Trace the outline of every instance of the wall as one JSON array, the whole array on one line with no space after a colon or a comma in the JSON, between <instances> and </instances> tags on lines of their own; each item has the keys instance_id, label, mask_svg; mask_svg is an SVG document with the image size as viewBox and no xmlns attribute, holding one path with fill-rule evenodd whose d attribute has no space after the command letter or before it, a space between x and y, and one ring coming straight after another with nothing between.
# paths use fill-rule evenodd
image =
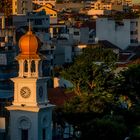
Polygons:
<instances>
[{"instance_id":1,"label":"wall","mask_svg":"<svg viewBox=\"0 0 140 140\"><path fill-rule=\"evenodd\" d=\"M12 5L12 11L13 13L11 14L16 15L20 15L24 14L24 16L27 12L31 12L33 8L32 4L32 0L13 0Z\"/></svg>"},{"instance_id":2,"label":"wall","mask_svg":"<svg viewBox=\"0 0 140 140\"><path fill-rule=\"evenodd\" d=\"M122 49L124 49L130 45L130 21L129 19L125 19L121 21L117 22L114 21L116 20L105 18L100 18L96 19L96 37L98 37L100 41L101 40L107 40L112 43L116 45Z\"/></svg>"}]
</instances>

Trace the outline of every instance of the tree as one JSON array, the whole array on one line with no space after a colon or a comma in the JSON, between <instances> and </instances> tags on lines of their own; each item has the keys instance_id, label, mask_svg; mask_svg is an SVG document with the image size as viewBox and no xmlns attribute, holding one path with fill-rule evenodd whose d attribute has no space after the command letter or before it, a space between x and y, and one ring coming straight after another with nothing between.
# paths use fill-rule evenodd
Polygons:
<instances>
[{"instance_id":1,"label":"tree","mask_svg":"<svg viewBox=\"0 0 140 140\"><path fill-rule=\"evenodd\" d=\"M61 72L61 76L62 76L66 79L72 82L74 86L74 90L77 94L78 95L67 102L66 102L62 110L64 114L65 118L68 122L74 124L72 125L77 126L80 128L82 127L80 122L82 122L84 126L88 123L87 121L97 118L95 117L97 116L105 113L105 111L109 113L111 109L109 107L113 104L114 98L112 93L110 93L111 84L114 77L113 71L114 67L114 63L117 59L117 55L113 53L113 51L109 49L105 49L100 47L101 46L92 46L92 47L84 49L82 54L76 57L73 64L67 67L66 68L66 69Z\"/></svg>"},{"instance_id":2,"label":"tree","mask_svg":"<svg viewBox=\"0 0 140 140\"><path fill-rule=\"evenodd\" d=\"M81 95L81 93L85 93L85 92L89 94L94 92L99 91L107 90L109 85L108 85L110 80L114 77L114 75L112 71L114 67L114 63L117 59L117 55L113 53L113 51L109 49L105 49L99 46L91 46L93 47L88 47L84 49L83 53L75 58L74 63L69 67L65 69L61 72L61 76L70 81L71 81L74 86L75 93L77 93L77 95Z\"/></svg>"},{"instance_id":3,"label":"tree","mask_svg":"<svg viewBox=\"0 0 140 140\"><path fill-rule=\"evenodd\" d=\"M104 139L113 140L111 139L122 140L128 136L134 139L139 139L139 127L140 123L139 119L140 115L139 107L140 95L139 93L140 89L140 65L132 65L128 67L128 69L122 71L116 76L113 72L114 68L114 63L116 60L117 56L113 54L113 52L99 47L93 48L88 48L84 50L82 54L75 59L73 64L67 67L62 73L62 75L73 83L75 91L78 93L76 97L72 98L69 102L65 103L63 110L64 115L66 120L71 124L78 127L79 131L81 131L81 140L95 138L93 139L104 140ZM112 117L112 113L115 118L118 115L122 115L125 121L121 123L113 119L104 117L104 116L109 115Z\"/></svg>"},{"instance_id":4,"label":"tree","mask_svg":"<svg viewBox=\"0 0 140 140\"><path fill-rule=\"evenodd\" d=\"M82 130L81 130L83 135L81 139L83 140L87 139L104 140L124 140L125 137L127 132L127 129L124 123L120 117L121 116L109 116L111 117L106 117L95 119L90 121L85 125L84 126ZM86 130L88 131L85 131Z\"/></svg>"},{"instance_id":5,"label":"tree","mask_svg":"<svg viewBox=\"0 0 140 140\"><path fill-rule=\"evenodd\" d=\"M140 98L140 93L139 95L140 87L140 65L138 64L132 64L134 65L130 65L128 68L128 69L125 70L120 72L120 73L117 78L119 84L117 84L116 88L116 92L120 94L118 95L124 95L131 99L131 100L133 103L134 104L139 104Z\"/></svg>"},{"instance_id":6,"label":"tree","mask_svg":"<svg viewBox=\"0 0 140 140\"><path fill-rule=\"evenodd\" d=\"M88 112L93 113L103 113L103 112L108 110L108 106L109 104L113 104L113 98L112 94L110 94L106 92L99 92L101 93L97 92L99 93L91 94L89 95L85 94L78 96L77 96L73 98L68 102L67 101L64 105L63 111L67 113L90 113Z\"/></svg>"}]
</instances>

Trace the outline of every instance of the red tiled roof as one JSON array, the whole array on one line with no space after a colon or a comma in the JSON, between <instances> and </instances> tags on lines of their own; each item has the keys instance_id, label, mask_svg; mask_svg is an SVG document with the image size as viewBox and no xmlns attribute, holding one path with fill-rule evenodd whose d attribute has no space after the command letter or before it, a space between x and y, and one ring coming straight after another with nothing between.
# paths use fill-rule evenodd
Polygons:
<instances>
[{"instance_id":1,"label":"red tiled roof","mask_svg":"<svg viewBox=\"0 0 140 140\"><path fill-rule=\"evenodd\" d=\"M62 106L65 102L69 100L76 95L74 92L66 93L63 88L49 88L48 91L48 98L50 102L50 103L54 104L58 106Z\"/></svg>"}]
</instances>

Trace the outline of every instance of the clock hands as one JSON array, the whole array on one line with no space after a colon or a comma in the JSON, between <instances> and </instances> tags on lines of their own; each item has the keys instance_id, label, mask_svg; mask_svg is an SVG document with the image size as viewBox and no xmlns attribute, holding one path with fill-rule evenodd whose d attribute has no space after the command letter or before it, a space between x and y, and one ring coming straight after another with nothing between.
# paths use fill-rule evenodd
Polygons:
<instances>
[{"instance_id":1,"label":"clock hands","mask_svg":"<svg viewBox=\"0 0 140 140\"><path fill-rule=\"evenodd\" d=\"M27 87L23 87L20 92L22 97L24 98L28 98L30 96L31 92L29 88Z\"/></svg>"}]
</instances>

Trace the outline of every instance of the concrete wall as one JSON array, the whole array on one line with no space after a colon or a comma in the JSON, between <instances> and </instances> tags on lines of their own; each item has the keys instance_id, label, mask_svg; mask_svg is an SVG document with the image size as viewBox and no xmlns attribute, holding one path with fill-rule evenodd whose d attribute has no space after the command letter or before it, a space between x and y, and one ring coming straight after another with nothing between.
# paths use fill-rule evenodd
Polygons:
<instances>
[{"instance_id":1,"label":"concrete wall","mask_svg":"<svg viewBox=\"0 0 140 140\"><path fill-rule=\"evenodd\" d=\"M64 3L60 4L56 4L55 7L57 10L68 9L78 9L76 10L83 8L84 8L84 3Z\"/></svg>"},{"instance_id":2,"label":"concrete wall","mask_svg":"<svg viewBox=\"0 0 140 140\"><path fill-rule=\"evenodd\" d=\"M116 45L122 49L124 49L130 45L130 19L125 19L121 21L117 22L114 20L106 18L99 18L97 19L96 20L96 37L98 37L100 41L101 40L107 40Z\"/></svg>"},{"instance_id":3,"label":"concrete wall","mask_svg":"<svg viewBox=\"0 0 140 140\"><path fill-rule=\"evenodd\" d=\"M62 65L66 62L71 62L72 60L72 48L71 43L67 40L58 40L56 46L56 48L54 52L54 65Z\"/></svg>"},{"instance_id":4,"label":"concrete wall","mask_svg":"<svg viewBox=\"0 0 140 140\"><path fill-rule=\"evenodd\" d=\"M89 40L89 28L87 27L83 27L77 28L71 27L73 28L69 28L69 33L75 42L87 43Z\"/></svg>"}]
</instances>

